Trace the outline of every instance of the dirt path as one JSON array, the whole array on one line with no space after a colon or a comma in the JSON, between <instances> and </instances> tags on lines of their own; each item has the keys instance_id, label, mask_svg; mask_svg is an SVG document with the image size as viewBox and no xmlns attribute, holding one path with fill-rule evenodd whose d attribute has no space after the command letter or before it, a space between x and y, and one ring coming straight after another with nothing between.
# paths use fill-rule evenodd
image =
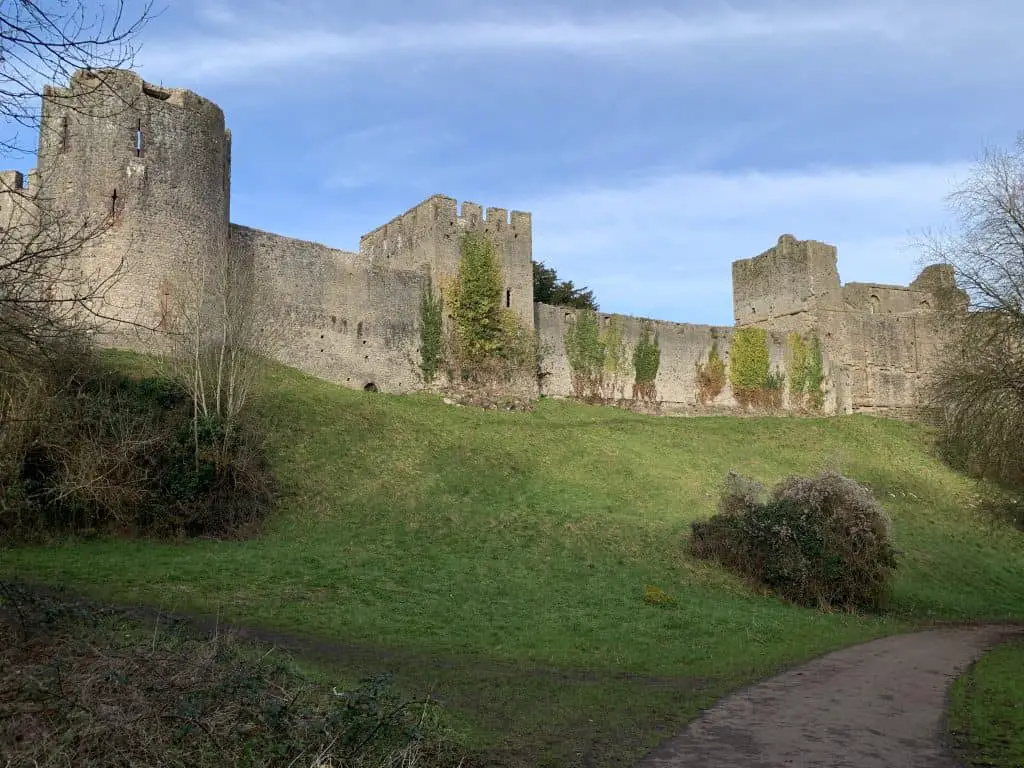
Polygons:
<instances>
[{"instance_id":1,"label":"dirt path","mask_svg":"<svg viewBox=\"0 0 1024 768\"><path fill-rule=\"evenodd\" d=\"M890 637L839 651L743 690L718 702L683 732L648 755L636 768L807 768L811 766L863 768L956 768L960 765L946 745L944 715L948 686L967 666L988 649L1022 629L1009 626L984 626L968 628L947 628Z\"/></svg>"}]
</instances>

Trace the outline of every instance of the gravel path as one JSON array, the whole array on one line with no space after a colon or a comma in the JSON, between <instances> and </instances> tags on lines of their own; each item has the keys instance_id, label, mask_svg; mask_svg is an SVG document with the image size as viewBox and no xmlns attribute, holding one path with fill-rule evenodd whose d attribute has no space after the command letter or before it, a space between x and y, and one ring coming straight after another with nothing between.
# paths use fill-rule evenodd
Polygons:
<instances>
[{"instance_id":1,"label":"gravel path","mask_svg":"<svg viewBox=\"0 0 1024 768\"><path fill-rule=\"evenodd\" d=\"M885 638L839 651L752 686L721 700L677 737L660 746L641 761L636 768L808 768L813 765L831 768L958 768L959 764L946 744L944 721L947 689L953 680L986 650L1023 629L1009 626L985 626L966 628L947 628Z\"/></svg>"}]
</instances>

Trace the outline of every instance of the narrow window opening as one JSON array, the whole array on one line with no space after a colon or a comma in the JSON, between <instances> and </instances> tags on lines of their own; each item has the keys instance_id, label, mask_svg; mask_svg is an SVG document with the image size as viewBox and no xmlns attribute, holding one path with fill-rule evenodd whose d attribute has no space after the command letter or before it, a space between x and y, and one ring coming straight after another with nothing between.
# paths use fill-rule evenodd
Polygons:
<instances>
[{"instance_id":1,"label":"narrow window opening","mask_svg":"<svg viewBox=\"0 0 1024 768\"><path fill-rule=\"evenodd\" d=\"M135 145L136 156L141 156L142 149L143 145L143 141L142 124L141 119L139 119L136 130Z\"/></svg>"},{"instance_id":2,"label":"narrow window opening","mask_svg":"<svg viewBox=\"0 0 1024 768\"><path fill-rule=\"evenodd\" d=\"M506 308L509 308L511 305L511 289L506 289Z\"/></svg>"},{"instance_id":3,"label":"narrow window opening","mask_svg":"<svg viewBox=\"0 0 1024 768\"><path fill-rule=\"evenodd\" d=\"M117 212L117 192L116 187L113 191L111 198L111 215L112 217L116 216Z\"/></svg>"},{"instance_id":4,"label":"narrow window opening","mask_svg":"<svg viewBox=\"0 0 1024 768\"><path fill-rule=\"evenodd\" d=\"M61 117L61 151L64 152L68 150L70 146L69 122L67 116Z\"/></svg>"}]
</instances>

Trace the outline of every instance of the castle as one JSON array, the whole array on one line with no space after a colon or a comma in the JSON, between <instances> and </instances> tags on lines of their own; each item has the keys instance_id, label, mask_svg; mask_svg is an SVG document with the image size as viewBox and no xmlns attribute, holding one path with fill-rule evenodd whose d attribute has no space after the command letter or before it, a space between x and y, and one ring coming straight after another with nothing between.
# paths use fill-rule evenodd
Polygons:
<instances>
[{"instance_id":1,"label":"castle","mask_svg":"<svg viewBox=\"0 0 1024 768\"><path fill-rule=\"evenodd\" d=\"M105 219L110 225L83 249L83 260L99 273L123 263L124 271L102 298L105 313L133 323L104 334L103 344L152 350L154 340L138 327L161 329L182 262L229 258L250 268L273 296L269 312L283 337L276 356L283 363L346 386L398 393L424 389L419 373L421 298L458 269L460 234L471 230L488 234L501 257L505 306L537 334L545 351L535 393L553 396L572 396L572 375L564 344L566 331L578 312L533 302L531 214L433 196L363 236L355 253L230 223L231 135L218 105L190 91L153 86L128 70L80 71L65 86L44 88L37 165L26 180L15 170L0 175L0 211L13 195L22 201L42 201L71 220ZM728 383L711 403L699 403L697 367L715 344L726 363L737 328L765 328L772 369L784 371L790 332L813 333L820 339L824 372L824 413L872 412L899 416L913 411L941 336L935 321L938 301L954 280L949 266L928 266L909 287L839 282L836 247L783 235L775 246L756 257L735 262L732 269L735 327L695 325L600 314L600 324L619 323L628 344L635 344L645 326L656 333L661 353L656 385L658 399L666 409L703 411L738 407ZM787 394L782 407L795 407Z\"/></svg>"}]
</instances>

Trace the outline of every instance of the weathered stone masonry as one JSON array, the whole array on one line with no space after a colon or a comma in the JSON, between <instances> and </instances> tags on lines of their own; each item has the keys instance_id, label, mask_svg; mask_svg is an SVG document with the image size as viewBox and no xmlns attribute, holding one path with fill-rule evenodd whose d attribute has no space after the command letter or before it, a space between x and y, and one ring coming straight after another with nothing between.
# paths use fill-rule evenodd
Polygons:
<instances>
[{"instance_id":1,"label":"weathered stone masonry","mask_svg":"<svg viewBox=\"0 0 1024 768\"><path fill-rule=\"evenodd\" d=\"M44 94L37 164L26 185L20 172L3 172L1 195L32 199L72 221L109 218L112 226L84 249L84 269L100 275L120 267L122 274L104 299L103 312L148 327L161 327L174 286L186 278L182 265L230 258L252 269L272 298L269 313L282 338L277 357L286 364L351 387L404 393L424 388L419 376L420 302L425 291L435 290L458 269L460 234L470 230L484 232L495 242L502 262L506 305L537 333L544 350L539 393L570 397L572 389L563 336L576 311L533 303L531 214L433 196L362 237L356 253L229 223L231 138L219 106L187 90L157 88L130 71L77 72L67 88L48 86ZM899 415L912 411L941 337L934 323L938 290L949 287L953 272L940 265L929 267L909 287L839 282L835 247L782 235L777 245L758 256L733 263L735 327L757 326L767 329L772 370L785 370L787 332L817 333L823 344L826 413L866 411ZM645 326L656 332L662 354L656 385L659 400L671 410L708 410L698 404L696 370L714 343L727 362L735 328L662 322L618 316L628 344L635 344ZM149 350L159 347L158 335L130 325L111 324L100 343ZM728 385L709 407L730 409L738 406ZM601 313L599 323L608 324L617 316Z\"/></svg>"}]
</instances>

